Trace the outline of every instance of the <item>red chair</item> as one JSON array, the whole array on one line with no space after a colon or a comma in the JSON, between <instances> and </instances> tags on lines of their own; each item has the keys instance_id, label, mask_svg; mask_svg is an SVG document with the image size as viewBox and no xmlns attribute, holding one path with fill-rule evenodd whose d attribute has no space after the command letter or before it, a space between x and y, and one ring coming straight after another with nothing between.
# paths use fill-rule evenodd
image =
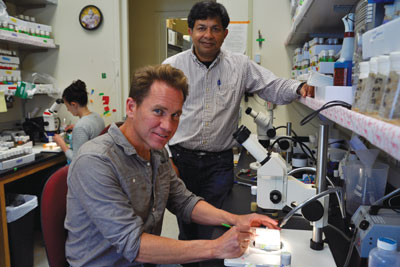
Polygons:
<instances>
[{"instance_id":1,"label":"red chair","mask_svg":"<svg viewBox=\"0 0 400 267\"><path fill-rule=\"evenodd\" d=\"M67 234L67 232L64 227L64 222L66 214L67 179L68 169L68 165L59 169L49 178L44 187L41 199L41 219L42 231L47 255L49 266L54 267L63 267L67 266L67 263L65 255L65 245Z\"/></svg>"}]
</instances>

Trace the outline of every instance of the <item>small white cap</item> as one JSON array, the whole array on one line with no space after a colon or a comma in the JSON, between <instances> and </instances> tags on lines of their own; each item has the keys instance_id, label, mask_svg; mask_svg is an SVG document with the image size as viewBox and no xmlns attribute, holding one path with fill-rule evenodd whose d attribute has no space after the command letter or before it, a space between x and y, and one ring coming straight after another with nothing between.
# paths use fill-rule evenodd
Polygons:
<instances>
[{"instance_id":1,"label":"small white cap","mask_svg":"<svg viewBox=\"0 0 400 267\"><path fill-rule=\"evenodd\" d=\"M382 55L378 57L378 73L382 73L382 74L387 76L389 73L390 69L390 65L389 56L385 55Z\"/></svg>"},{"instance_id":2,"label":"small white cap","mask_svg":"<svg viewBox=\"0 0 400 267\"><path fill-rule=\"evenodd\" d=\"M378 58L379 57L372 57L369 62L370 67L370 71L371 73L375 73L376 75L378 66L377 62Z\"/></svg>"},{"instance_id":3,"label":"small white cap","mask_svg":"<svg viewBox=\"0 0 400 267\"><path fill-rule=\"evenodd\" d=\"M360 73L369 73L369 62L361 62L359 63Z\"/></svg>"},{"instance_id":4,"label":"small white cap","mask_svg":"<svg viewBox=\"0 0 400 267\"><path fill-rule=\"evenodd\" d=\"M391 69L395 71L400 71L400 51L398 51L390 53L390 59Z\"/></svg>"},{"instance_id":5,"label":"small white cap","mask_svg":"<svg viewBox=\"0 0 400 267\"><path fill-rule=\"evenodd\" d=\"M281 252L281 266L286 266L291 264L291 253L289 252Z\"/></svg>"},{"instance_id":6,"label":"small white cap","mask_svg":"<svg viewBox=\"0 0 400 267\"><path fill-rule=\"evenodd\" d=\"M253 195L257 195L257 186L253 185L252 187L251 185L251 194Z\"/></svg>"},{"instance_id":7,"label":"small white cap","mask_svg":"<svg viewBox=\"0 0 400 267\"><path fill-rule=\"evenodd\" d=\"M386 237L379 237L377 243L377 247L385 250L392 251L396 251L397 249L397 241Z\"/></svg>"}]
</instances>

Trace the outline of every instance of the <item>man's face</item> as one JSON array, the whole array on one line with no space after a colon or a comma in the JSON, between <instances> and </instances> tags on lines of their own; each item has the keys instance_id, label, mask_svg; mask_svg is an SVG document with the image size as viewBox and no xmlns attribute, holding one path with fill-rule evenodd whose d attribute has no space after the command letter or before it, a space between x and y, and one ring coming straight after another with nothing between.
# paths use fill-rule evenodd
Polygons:
<instances>
[{"instance_id":1,"label":"man's face","mask_svg":"<svg viewBox=\"0 0 400 267\"><path fill-rule=\"evenodd\" d=\"M161 150L176 132L178 125L180 116L182 112L182 107L184 100L182 91L176 89L161 81L155 81L151 86L149 95L145 97L142 103L138 106L134 100L130 98L127 102L127 115L133 119L132 140L136 149L144 149L146 150L153 149Z\"/></svg>"},{"instance_id":2,"label":"man's face","mask_svg":"<svg viewBox=\"0 0 400 267\"><path fill-rule=\"evenodd\" d=\"M220 18L209 18L205 20L196 20L193 29L189 29L189 33L192 39L196 54L200 61L207 62L213 61L219 52L221 46L224 40L228 33L227 29L224 30L221 22Z\"/></svg>"}]
</instances>

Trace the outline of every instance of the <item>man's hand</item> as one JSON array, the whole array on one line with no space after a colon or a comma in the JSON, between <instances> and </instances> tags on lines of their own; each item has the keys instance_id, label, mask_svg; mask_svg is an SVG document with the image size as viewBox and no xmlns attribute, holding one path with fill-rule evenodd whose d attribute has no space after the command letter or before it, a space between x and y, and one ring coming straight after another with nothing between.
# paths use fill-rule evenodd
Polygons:
<instances>
[{"instance_id":1,"label":"man's hand","mask_svg":"<svg viewBox=\"0 0 400 267\"><path fill-rule=\"evenodd\" d=\"M69 124L71 125L67 125L64 130L66 131L71 130L73 130L74 126L74 124Z\"/></svg>"},{"instance_id":2,"label":"man's hand","mask_svg":"<svg viewBox=\"0 0 400 267\"><path fill-rule=\"evenodd\" d=\"M306 97L306 96L310 97L314 97L314 90L315 90L313 86L308 85L305 83L301 88L299 92L302 97Z\"/></svg>"},{"instance_id":3,"label":"man's hand","mask_svg":"<svg viewBox=\"0 0 400 267\"><path fill-rule=\"evenodd\" d=\"M241 225L239 226L235 226L230 229L222 235L222 236L215 240L214 249L215 253L214 257L219 259L232 258L236 258L241 256L246 251L252 240L254 240L254 234L252 231L250 226Z\"/></svg>"},{"instance_id":4,"label":"man's hand","mask_svg":"<svg viewBox=\"0 0 400 267\"><path fill-rule=\"evenodd\" d=\"M235 225L245 225L253 227L265 226L270 229L280 229L278 226L278 221L275 220L265 215L258 214L256 213L251 213L253 214L242 215L238 215L237 218Z\"/></svg>"}]
</instances>

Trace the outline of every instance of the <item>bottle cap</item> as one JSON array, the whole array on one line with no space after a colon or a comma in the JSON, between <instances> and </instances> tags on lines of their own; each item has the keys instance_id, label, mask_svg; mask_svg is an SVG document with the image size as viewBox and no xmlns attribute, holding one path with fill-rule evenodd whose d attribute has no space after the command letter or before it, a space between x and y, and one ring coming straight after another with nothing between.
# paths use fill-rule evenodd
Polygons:
<instances>
[{"instance_id":1,"label":"bottle cap","mask_svg":"<svg viewBox=\"0 0 400 267\"><path fill-rule=\"evenodd\" d=\"M253 185L252 187L251 185L251 195L257 195L257 186Z\"/></svg>"},{"instance_id":2,"label":"bottle cap","mask_svg":"<svg viewBox=\"0 0 400 267\"><path fill-rule=\"evenodd\" d=\"M400 71L400 51L398 51L390 53L390 61L391 69L395 71Z\"/></svg>"},{"instance_id":3,"label":"bottle cap","mask_svg":"<svg viewBox=\"0 0 400 267\"><path fill-rule=\"evenodd\" d=\"M291 263L291 253L289 252L281 252L281 266L283 266L290 265Z\"/></svg>"},{"instance_id":4,"label":"bottle cap","mask_svg":"<svg viewBox=\"0 0 400 267\"><path fill-rule=\"evenodd\" d=\"M389 56L385 55L380 55L378 58L378 73L380 73L384 75L388 76L390 69L390 63Z\"/></svg>"},{"instance_id":5,"label":"bottle cap","mask_svg":"<svg viewBox=\"0 0 400 267\"><path fill-rule=\"evenodd\" d=\"M392 251L396 251L397 249L397 241L386 237L379 237L377 243L377 247L385 250Z\"/></svg>"},{"instance_id":6,"label":"bottle cap","mask_svg":"<svg viewBox=\"0 0 400 267\"><path fill-rule=\"evenodd\" d=\"M377 63L378 57L372 57L369 62L369 65L370 73L375 73L376 75L377 71Z\"/></svg>"},{"instance_id":7,"label":"bottle cap","mask_svg":"<svg viewBox=\"0 0 400 267\"><path fill-rule=\"evenodd\" d=\"M369 73L369 62L360 62L359 65L360 73Z\"/></svg>"}]
</instances>

